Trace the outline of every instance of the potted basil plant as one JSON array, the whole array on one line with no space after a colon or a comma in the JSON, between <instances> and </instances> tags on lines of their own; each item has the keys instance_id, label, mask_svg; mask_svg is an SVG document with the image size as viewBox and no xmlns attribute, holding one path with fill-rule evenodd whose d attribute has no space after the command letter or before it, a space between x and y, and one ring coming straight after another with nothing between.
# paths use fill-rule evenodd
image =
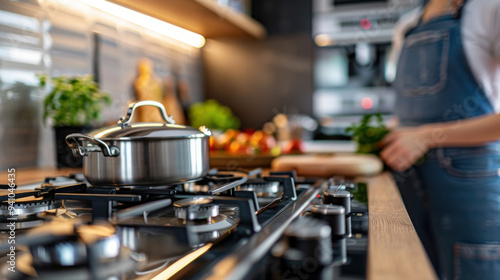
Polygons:
<instances>
[{"instance_id":1,"label":"potted basil plant","mask_svg":"<svg viewBox=\"0 0 500 280\"><path fill-rule=\"evenodd\" d=\"M46 124L48 119L55 130L56 150L56 162L58 168L65 167L82 167L82 158L76 158L72 155L71 150L65 143L65 138L68 134L75 133L86 133L92 130L91 124L100 119L100 115L103 105L111 105L111 99L109 95L99 90L97 83L94 82L92 75L84 75L71 77L65 76L61 76L50 78L45 74L37 75L41 88L45 88L50 80L52 87L50 93L45 97L43 105L43 119Z\"/></svg>"}]
</instances>

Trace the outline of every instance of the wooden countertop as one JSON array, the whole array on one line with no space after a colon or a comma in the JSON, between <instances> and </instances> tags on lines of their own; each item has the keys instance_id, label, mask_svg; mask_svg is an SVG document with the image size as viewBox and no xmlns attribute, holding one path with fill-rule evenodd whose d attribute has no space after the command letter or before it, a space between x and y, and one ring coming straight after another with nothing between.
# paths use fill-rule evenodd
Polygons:
<instances>
[{"instance_id":1,"label":"wooden countertop","mask_svg":"<svg viewBox=\"0 0 500 280\"><path fill-rule=\"evenodd\" d=\"M367 280L409 280L413 279L418 280L424 279L428 280L437 279L436 275L409 218L396 186L390 174L386 173L370 178L361 178L368 183L369 218L369 232ZM16 184L20 185L42 181L46 177L51 177L59 175L66 175L76 172L81 172L81 169L30 168L25 169L16 169ZM0 172L0 184L7 184L7 172Z\"/></svg>"},{"instance_id":2,"label":"wooden countertop","mask_svg":"<svg viewBox=\"0 0 500 280\"><path fill-rule=\"evenodd\" d=\"M369 179L362 179L368 183L369 222L368 255L367 280L409 280L413 279L418 280L425 279L427 280L438 279L413 226L405 208L398 190L392 177L389 173L385 173Z\"/></svg>"}]
</instances>

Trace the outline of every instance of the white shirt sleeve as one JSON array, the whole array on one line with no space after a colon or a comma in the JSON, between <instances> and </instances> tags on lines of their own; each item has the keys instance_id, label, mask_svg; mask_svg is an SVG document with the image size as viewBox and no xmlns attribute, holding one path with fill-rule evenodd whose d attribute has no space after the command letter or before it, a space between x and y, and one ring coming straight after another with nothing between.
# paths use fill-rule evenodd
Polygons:
<instances>
[{"instance_id":1,"label":"white shirt sleeve","mask_svg":"<svg viewBox=\"0 0 500 280\"><path fill-rule=\"evenodd\" d=\"M492 53L495 58L500 60L500 1L495 1L495 5L492 10L491 18L490 29L491 39L490 37L491 47Z\"/></svg>"},{"instance_id":2,"label":"white shirt sleeve","mask_svg":"<svg viewBox=\"0 0 500 280\"><path fill-rule=\"evenodd\" d=\"M462 32L465 52L468 63L476 79L484 90L486 95L494 107L496 112L500 113L500 0L467 0L463 13Z\"/></svg>"}]
</instances>

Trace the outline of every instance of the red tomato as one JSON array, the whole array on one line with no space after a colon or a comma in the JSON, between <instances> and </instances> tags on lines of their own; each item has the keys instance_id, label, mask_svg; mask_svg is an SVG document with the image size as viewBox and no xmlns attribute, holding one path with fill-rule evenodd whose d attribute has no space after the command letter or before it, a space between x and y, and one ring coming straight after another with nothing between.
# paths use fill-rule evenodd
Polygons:
<instances>
[{"instance_id":1,"label":"red tomato","mask_svg":"<svg viewBox=\"0 0 500 280\"><path fill-rule=\"evenodd\" d=\"M265 133L263 137L260 139L259 143L259 147L261 151L269 151L276 146L276 141L274 137L273 136L266 133Z\"/></svg>"},{"instance_id":2,"label":"red tomato","mask_svg":"<svg viewBox=\"0 0 500 280\"><path fill-rule=\"evenodd\" d=\"M243 132L244 133L250 136L254 134L256 131L257 130L250 128L246 128L248 129L244 129Z\"/></svg>"},{"instance_id":3,"label":"red tomato","mask_svg":"<svg viewBox=\"0 0 500 280\"><path fill-rule=\"evenodd\" d=\"M286 142L282 150L282 153L286 154L295 153L304 153L305 151L305 146L304 142L300 139L293 139Z\"/></svg>"},{"instance_id":4,"label":"red tomato","mask_svg":"<svg viewBox=\"0 0 500 280\"><path fill-rule=\"evenodd\" d=\"M250 139L250 143L254 146L259 148L259 150L263 152L267 152L271 150L272 148L276 146L276 142L275 138L271 135L262 131L256 131L252 136Z\"/></svg>"}]
</instances>

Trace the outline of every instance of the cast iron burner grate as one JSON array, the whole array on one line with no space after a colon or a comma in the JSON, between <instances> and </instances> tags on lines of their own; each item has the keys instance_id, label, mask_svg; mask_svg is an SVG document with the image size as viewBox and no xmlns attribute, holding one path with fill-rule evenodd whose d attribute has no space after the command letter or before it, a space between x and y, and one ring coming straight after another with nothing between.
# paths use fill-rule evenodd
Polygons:
<instances>
[{"instance_id":1,"label":"cast iron burner grate","mask_svg":"<svg viewBox=\"0 0 500 280\"><path fill-rule=\"evenodd\" d=\"M66 206L71 210L70 205L84 205L89 211L88 220L75 219L76 222L86 225L92 225L105 222L111 224L121 236L122 245L138 257L143 253L147 253L147 261L135 268L135 275L128 275L130 279L150 276L172 265L195 252L200 254L183 268L176 272L175 278L189 277L193 272L203 274L203 269L213 267L220 260L244 248L253 240L265 250L275 241L283 227L300 214L326 182L322 180L299 180L294 172L271 173L264 177L261 169L248 171L236 170L214 170L209 171L207 176L195 182L174 184L161 187L140 187L93 186L81 180L81 176L72 176L73 184L61 186L55 185L54 181L62 182L64 178L48 178L47 183L29 192L22 192L18 190L19 196L47 199L62 202L62 209ZM209 198L211 204L216 205L221 212L206 219L202 212L196 214L201 218L188 221L184 219L182 212L175 213L173 203L194 197ZM279 190L274 199L267 204L260 204L254 188L258 185L277 186ZM186 209L185 215L189 216L193 209ZM22 233L27 234L34 233L35 228ZM49 224L58 221L54 218L44 224ZM263 242L267 238L271 238L271 242ZM193 186L202 186L197 189L189 188ZM22 245L24 240L20 239L18 245ZM207 208L205 212L214 213ZM0 197L4 202L6 197Z\"/></svg>"}]
</instances>

